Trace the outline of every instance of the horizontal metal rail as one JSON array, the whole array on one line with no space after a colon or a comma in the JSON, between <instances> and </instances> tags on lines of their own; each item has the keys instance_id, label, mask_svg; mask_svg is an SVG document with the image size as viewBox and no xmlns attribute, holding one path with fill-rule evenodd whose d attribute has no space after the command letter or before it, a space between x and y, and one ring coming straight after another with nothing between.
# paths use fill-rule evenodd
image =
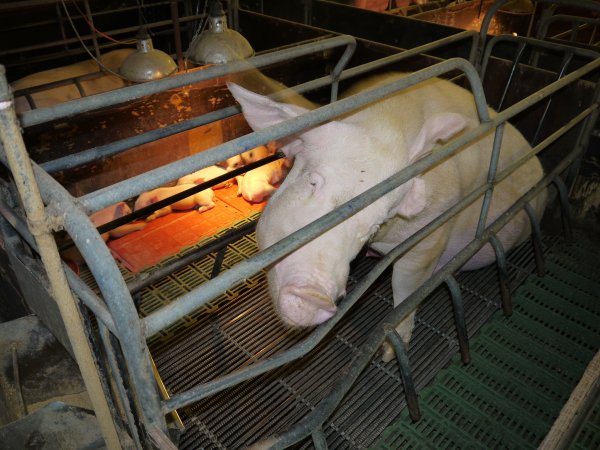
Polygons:
<instances>
[{"instance_id":1,"label":"horizontal metal rail","mask_svg":"<svg viewBox=\"0 0 600 450\"><path fill-rule=\"evenodd\" d=\"M0 52L0 56L10 55L12 54L55 47L62 44L80 44L80 40L77 36L72 38L67 38L57 41L48 42L41 44L33 45L7 50ZM137 25L119 29L109 30L105 33L113 36L123 34L136 32L140 27ZM172 26L173 23L171 19L148 23L146 26L151 30ZM191 22L203 18L203 15L195 15L193 16L186 16L179 19L179 23ZM82 40L86 41L93 39L93 35L89 34L79 36ZM76 53L83 53L83 51L79 51ZM153 33L157 33L155 30Z\"/></svg>"},{"instance_id":2,"label":"horizontal metal rail","mask_svg":"<svg viewBox=\"0 0 600 450\"><path fill-rule=\"evenodd\" d=\"M153 130L108 144L96 147L40 164L43 168L51 173L61 170L70 169L94 161L99 158L112 156L135 146L144 144L232 116L240 112L240 107L235 105L161 128ZM473 62L478 37L478 33L474 31L464 31L454 35L393 55L342 71L339 76L339 80L345 80L417 55L425 53L465 39L473 39L471 55L469 60ZM289 88L298 93L304 93L331 84L332 76L326 76ZM277 99L281 93L276 93L270 97Z\"/></svg>"},{"instance_id":3,"label":"horizontal metal rail","mask_svg":"<svg viewBox=\"0 0 600 450\"><path fill-rule=\"evenodd\" d=\"M588 26L596 27L600 25L600 20L596 18L577 16L561 14L557 14L541 20L537 35L537 39L548 39L563 40L566 35L571 34L568 40L573 43L577 43L576 38L573 34L584 29L583 27ZM557 22L569 22L573 25L580 25L577 27L555 35L549 36L547 34L549 26ZM591 40L586 44L592 44Z\"/></svg>"},{"instance_id":4,"label":"horizontal metal rail","mask_svg":"<svg viewBox=\"0 0 600 450\"><path fill-rule=\"evenodd\" d=\"M210 66L204 69L175 75L158 80L135 85L71 101L45 108L24 112L20 120L22 126L26 127L87 112L93 109L111 106L167 90L180 87L255 68L300 57L316 52L346 45L355 46L357 41L352 36L343 35L303 45L252 57L245 60L231 62L227 64Z\"/></svg>"},{"instance_id":5,"label":"horizontal metal rail","mask_svg":"<svg viewBox=\"0 0 600 450\"><path fill-rule=\"evenodd\" d=\"M334 383L328 397L323 400L297 424L290 430L277 436L268 438L253 445L252 448L284 449L299 441L310 434L311 430L318 429L333 412L356 381L386 338L386 330L393 328L415 310L423 300L457 271L512 219L526 204L550 184L555 177L579 156L581 149L575 149L553 171L516 202L502 215L484 230L481 236L473 240L439 271L428 280L416 291L386 315L385 319L379 325L370 335L367 340L353 355L352 359L338 377L339 383ZM404 252L399 250L402 245L397 247L373 268L371 272L381 265L381 272Z\"/></svg>"},{"instance_id":6,"label":"horizontal metal rail","mask_svg":"<svg viewBox=\"0 0 600 450\"><path fill-rule=\"evenodd\" d=\"M490 24L497 11L506 4L510 0L497 0L494 4L489 7L480 26L478 55L477 60L480 61L487 43L486 40ZM536 4L551 4L563 6L568 6L580 8L585 8L600 13L600 4L597 3L591 0L536 0Z\"/></svg>"},{"instance_id":7,"label":"horizontal metal rail","mask_svg":"<svg viewBox=\"0 0 600 450\"><path fill-rule=\"evenodd\" d=\"M202 285L202 289L196 289L181 297L177 301L162 308L144 319L147 336L151 336L163 328L172 324L188 313L205 304L217 295L266 266L285 256L319 235L324 231L340 223L363 208L356 206L351 209L342 207L330 213L255 256L238 264L235 270L230 270L217 278ZM426 79L454 70L462 70L471 83L474 93L481 121L490 121L481 84L473 66L465 59L455 58L437 64L380 87L366 91L306 113L295 118L236 139L218 147L236 146L240 142L266 142L278 139L345 113L372 102L383 99L396 92ZM409 168L401 183L383 191L370 191L369 199L360 203L364 207L430 166L425 166L425 161L432 161L431 166L446 156L442 151L424 159ZM475 133L469 132L448 147L455 150L468 141ZM489 128L484 129L477 128L477 135L487 132Z\"/></svg>"},{"instance_id":8,"label":"horizontal metal rail","mask_svg":"<svg viewBox=\"0 0 600 450\"><path fill-rule=\"evenodd\" d=\"M600 59L580 69L577 74L556 82L517 103L458 139L451 141L434 154L426 157L342 205L338 208L249 259L240 263L226 273L202 285L202 293L196 296L197 291L192 291L167 307L157 311L144 319L148 337L161 329L161 325L168 326L177 315L174 311L185 314L193 311L198 304L205 304L219 292L231 287L238 281L255 273L250 266L254 260L261 266L265 266L296 249L308 241L336 225L379 198L453 153L467 142L471 142L543 98L545 98L571 82L600 66ZM200 399L232 386L244 380L261 374L299 358L311 351L344 314L348 305L357 300L359 289L358 285L340 304L336 316L317 328L305 341L292 349L267 360L256 363L250 367L176 395L168 401L163 403L163 411L180 408ZM436 220L433 229L428 227L407 240L401 248L404 252L429 233L470 204L489 188L487 183L440 217L440 221ZM581 114L560 131L565 132L596 110L595 106ZM548 145L562 133L547 139L522 158L531 158L534 153ZM501 181L508 172L502 171L497 178ZM512 164L509 169L514 170L517 166ZM420 72L429 72L431 67ZM374 274L373 281L379 274ZM366 278L371 279L371 273ZM220 283L229 283L224 286Z\"/></svg>"},{"instance_id":9,"label":"horizontal metal rail","mask_svg":"<svg viewBox=\"0 0 600 450\"><path fill-rule=\"evenodd\" d=\"M500 35L492 37L483 55L481 69L480 73L482 80L485 76L485 72L494 48L498 44L502 42L518 42L533 47L545 49L558 52L568 52L581 57L592 60L600 57L600 53L592 50L581 48L567 46L564 44L546 41L542 41L527 37L507 35Z\"/></svg>"}]
</instances>

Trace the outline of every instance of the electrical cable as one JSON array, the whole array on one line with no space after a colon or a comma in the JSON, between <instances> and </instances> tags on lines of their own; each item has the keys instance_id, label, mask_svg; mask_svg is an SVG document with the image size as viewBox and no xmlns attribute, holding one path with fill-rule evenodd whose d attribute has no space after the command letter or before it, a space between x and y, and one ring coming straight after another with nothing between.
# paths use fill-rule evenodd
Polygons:
<instances>
[{"instance_id":1,"label":"electrical cable","mask_svg":"<svg viewBox=\"0 0 600 450\"><path fill-rule=\"evenodd\" d=\"M66 5L65 0L61 0L62 5L68 20L77 38L84 49L93 60L105 71L126 81L130 81L127 78L109 68L100 61L88 48L81 37L74 24Z\"/></svg>"},{"instance_id":2,"label":"electrical cable","mask_svg":"<svg viewBox=\"0 0 600 450\"><path fill-rule=\"evenodd\" d=\"M127 41L121 41L114 38L104 33L96 28L95 26L81 10L75 1L73 3L78 12L91 29L99 35L111 41L119 44L128 45L132 45L136 43L136 39L132 39Z\"/></svg>"}]
</instances>

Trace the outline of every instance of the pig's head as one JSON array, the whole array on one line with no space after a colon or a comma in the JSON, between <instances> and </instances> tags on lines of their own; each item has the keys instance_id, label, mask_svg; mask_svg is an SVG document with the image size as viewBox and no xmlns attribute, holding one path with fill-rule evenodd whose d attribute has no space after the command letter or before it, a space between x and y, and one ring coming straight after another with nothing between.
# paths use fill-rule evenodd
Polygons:
<instances>
[{"instance_id":1,"label":"pig's head","mask_svg":"<svg viewBox=\"0 0 600 450\"><path fill-rule=\"evenodd\" d=\"M318 126L287 138L281 149L294 163L286 179L268 202L257 225L257 239L260 250L266 248L329 212L388 177L431 150L436 141L447 138L464 127L466 121L457 114L441 115L433 120L432 126L418 133L412 145L407 146L401 132L381 133L376 123L366 121L363 112ZM421 212L427 204L426 188L422 179L416 177L276 263L268 271L269 290L279 316L287 324L293 326L314 326L331 318L336 313L336 302L345 292L350 263L383 222L397 214L409 218ZM253 129L259 130L292 118L309 111L297 105L279 103L230 83L228 87L241 106L246 120Z\"/></svg>"},{"instance_id":2,"label":"pig's head","mask_svg":"<svg viewBox=\"0 0 600 450\"><path fill-rule=\"evenodd\" d=\"M241 158L245 166L246 165L258 161L271 155L271 153L267 146L260 146L255 148L254 148L245 152L241 154Z\"/></svg>"}]
</instances>

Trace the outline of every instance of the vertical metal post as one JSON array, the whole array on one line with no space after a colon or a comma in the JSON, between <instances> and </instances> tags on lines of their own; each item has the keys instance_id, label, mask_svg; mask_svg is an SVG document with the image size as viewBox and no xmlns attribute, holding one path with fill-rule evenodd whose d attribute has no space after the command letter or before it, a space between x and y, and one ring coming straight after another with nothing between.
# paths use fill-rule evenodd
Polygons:
<instances>
[{"instance_id":1,"label":"vertical metal post","mask_svg":"<svg viewBox=\"0 0 600 450\"><path fill-rule=\"evenodd\" d=\"M526 42L520 42L517 49L515 58L511 68L510 74L505 86L504 90L498 105L496 109L498 111L502 110L507 95L515 75L516 69L522 56L526 46Z\"/></svg>"},{"instance_id":2,"label":"vertical metal post","mask_svg":"<svg viewBox=\"0 0 600 450\"><path fill-rule=\"evenodd\" d=\"M541 234L539 222L533 209L528 202L526 203L524 208L529 218L531 225L531 237L534 251L534 255L536 264L537 274L539 277L543 277L545 274L545 270L541 240Z\"/></svg>"},{"instance_id":3,"label":"vertical metal post","mask_svg":"<svg viewBox=\"0 0 600 450\"><path fill-rule=\"evenodd\" d=\"M504 249L502 243L495 235L490 238L490 243L492 246L496 255L496 259L498 270L501 299L501 303L504 314L508 317L512 315L512 301L510 292L509 283L506 260Z\"/></svg>"},{"instance_id":4,"label":"vertical metal post","mask_svg":"<svg viewBox=\"0 0 600 450\"><path fill-rule=\"evenodd\" d=\"M78 307L67 282L58 250L52 234L51 228L32 169L14 109L14 102L6 79L4 66L0 65L0 136L15 183L25 210L31 231L36 240L40 255L49 279L49 289L58 306L88 393L90 397L107 449L121 449L116 427L102 385L95 363L93 353L86 335Z\"/></svg>"},{"instance_id":5,"label":"vertical metal post","mask_svg":"<svg viewBox=\"0 0 600 450\"><path fill-rule=\"evenodd\" d=\"M409 361L404 346L404 344L393 325L385 324L384 329L385 334L394 349L399 366L403 386L411 420L415 422L421 419L421 415L416 390L413 379Z\"/></svg>"},{"instance_id":6,"label":"vertical metal post","mask_svg":"<svg viewBox=\"0 0 600 450\"><path fill-rule=\"evenodd\" d=\"M481 237L484 230L488 215L494 189L494 185L501 148L505 123L505 121L496 127L490 161L487 180L489 186L484 195L483 201L476 233L477 238Z\"/></svg>"},{"instance_id":7,"label":"vertical metal post","mask_svg":"<svg viewBox=\"0 0 600 450\"><path fill-rule=\"evenodd\" d=\"M316 450L326 450L329 448L328 447L322 427L318 427L317 429L313 430L311 434L314 446Z\"/></svg>"},{"instance_id":8,"label":"vertical metal post","mask_svg":"<svg viewBox=\"0 0 600 450\"><path fill-rule=\"evenodd\" d=\"M461 357L463 364L470 364L470 356L468 336L467 332L464 306L461 293L460 288L454 277L451 276L446 279L446 283L450 291L453 305L454 317L457 331L457 335Z\"/></svg>"},{"instance_id":9,"label":"vertical metal post","mask_svg":"<svg viewBox=\"0 0 600 450\"><path fill-rule=\"evenodd\" d=\"M553 180L556 187L559 195L559 199L561 210L561 219L566 242L573 243L572 220L571 210L568 198L568 192L565 184L561 178L558 176Z\"/></svg>"},{"instance_id":10,"label":"vertical metal post","mask_svg":"<svg viewBox=\"0 0 600 450\"><path fill-rule=\"evenodd\" d=\"M178 9L178 0L171 0L170 6L171 8L171 17L173 24L173 33L174 37L175 47L178 69L180 72L184 70L183 56L180 27Z\"/></svg>"},{"instance_id":11,"label":"vertical metal post","mask_svg":"<svg viewBox=\"0 0 600 450\"><path fill-rule=\"evenodd\" d=\"M121 371L115 353L110 333L106 326L100 321L98 321L98 327L100 336L104 349L107 363L112 375L114 389L116 389L115 402L120 407L122 415L124 415L128 423L131 436L137 448L143 448L137 431L136 422L132 412L131 405L124 385L124 381L121 375Z\"/></svg>"},{"instance_id":12,"label":"vertical metal post","mask_svg":"<svg viewBox=\"0 0 600 450\"><path fill-rule=\"evenodd\" d=\"M85 12L88 18L90 30L96 56L96 58L100 59L100 51L98 43L97 36L95 28L93 21L93 17L91 11L88 0L84 0ZM99 70L103 69L100 65Z\"/></svg>"}]
</instances>

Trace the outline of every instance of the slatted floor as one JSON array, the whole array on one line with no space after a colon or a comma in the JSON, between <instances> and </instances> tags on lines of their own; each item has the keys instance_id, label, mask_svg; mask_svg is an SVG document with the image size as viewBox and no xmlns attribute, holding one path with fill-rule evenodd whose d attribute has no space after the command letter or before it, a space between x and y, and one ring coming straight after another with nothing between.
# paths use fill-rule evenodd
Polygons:
<instances>
[{"instance_id":1,"label":"slatted floor","mask_svg":"<svg viewBox=\"0 0 600 450\"><path fill-rule=\"evenodd\" d=\"M589 241L580 240L572 245L560 244L547 256L547 274L542 279L532 275L517 291L513 316L509 319L498 313L471 343L472 363L464 367L456 357L450 366L439 373L434 384L421 392L422 420L412 424L405 411L399 420L385 431L381 440L372 448L381 449L418 448L460 448L479 449L502 448L538 448L588 364L600 347L600 280L597 262L600 246ZM574 448L588 449L600 447L600 417L597 406Z\"/></svg>"},{"instance_id":2,"label":"slatted floor","mask_svg":"<svg viewBox=\"0 0 600 450\"><path fill-rule=\"evenodd\" d=\"M287 429L311 411L327 394L330 387L342 381L336 378L369 333L393 307L389 272L385 272L319 347L304 358L179 410L186 427L179 440L180 449L243 448L263 438ZM151 339L149 345L160 374L169 391L174 394L265 359L289 348L304 338L306 333L284 329L276 316L268 298L264 274L260 273L233 288L204 308L188 316ZM562 313L553 310L560 302L561 289L569 292L594 281L595 251L588 242L578 237L577 244L565 253L556 253L562 246L560 238L546 237L543 244L548 260L549 275L543 280L531 275L535 268L530 243L524 244L509 255L509 276L512 289L518 287L529 277L527 295L533 297L550 283L554 302L548 306L548 317L541 322L534 320L528 308L537 304L531 299L525 306L517 306L512 318L502 325L519 331L512 339L522 339L511 344L516 348L524 343L529 352L545 344L539 330L553 327L564 331L552 340L551 352L559 352L557 361L570 360L572 353L568 348L572 340L582 347L598 342L600 331L591 328L586 315L573 324L564 320ZM396 362L384 363L374 357L342 403L323 426L329 449L370 449L376 442L394 449L394 437L387 445L378 440L390 425L402 422L406 404ZM422 305L417 314L417 323L408 354L413 370L415 384L422 397L440 370L449 365L458 350L450 298L445 287L440 287ZM499 310L498 276L494 265L481 270L459 274L457 278L464 296L468 331L471 337ZM142 291L139 296L140 314L145 315L206 281L212 271L213 254L178 271ZM223 268L229 268L257 252L252 234L228 246ZM583 274L578 275L568 284L554 282L553 266L560 267L565 261L582 262ZM377 262L370 258L361 258L353 264L348 290ZM480 346L473 341L474 361L499 346L494 335ZM564 371L569 383L576 383L577 376L568 363ZM498 426L493 422L472 431L477 435ZM560 381L556 403L569 392ZM544 378L544 369L524 376L535 380ZM312 441L306 438L296 448L312 448ZM530 431L521 430L521 439L531 439ZM499 352L507 365L511 359L508 353ZM576 362L583 362L588 355L582 354ZM586 260L578 253L580 249L590 258ZM127 281L132 275L123 270ZM589 296L599 291L587 290ZM487 407L483 402L475 408ZM532 408L537 404L531 398Z\"/></svg>"}]
</instances>

